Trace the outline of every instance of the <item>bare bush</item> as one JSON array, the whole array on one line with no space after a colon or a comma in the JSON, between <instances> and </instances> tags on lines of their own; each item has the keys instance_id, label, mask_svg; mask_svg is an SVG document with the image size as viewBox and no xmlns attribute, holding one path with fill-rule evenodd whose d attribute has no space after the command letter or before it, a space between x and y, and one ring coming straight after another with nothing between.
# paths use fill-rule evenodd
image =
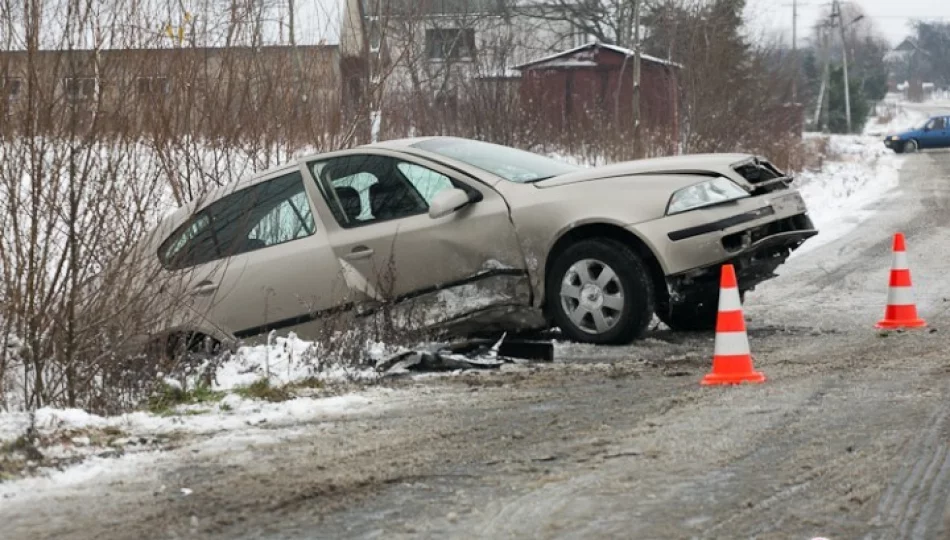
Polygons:
<instances>
[{"instance_id":1,"label":"bare bush","mask_svg":"<svg viewBox=\"0 0 950 540\"><path fill-rule=\"evenodd\" d=\"M166 352L142 359L139 340L175 306L155 306L157 269L152 254L143 252L149 232L172 209L205 196L209 191L301 154L345 146L366 139L368 111L344 97L339 47L293 44L294 38L276 42L263 26L274 22L262 13L201 13L200 24L186 24L179 41L145 28L169 13L165 4L146 2L97 10L92 3L65 2L5 4L0 12L6 48L0 55L0 76L10 93L0 107L4 116L0 146L0 286L0 407L29 408L53 405L112 412L136 405L150 392L157 376L199 367L169 363Z\"/></svg>"}]
</instances>

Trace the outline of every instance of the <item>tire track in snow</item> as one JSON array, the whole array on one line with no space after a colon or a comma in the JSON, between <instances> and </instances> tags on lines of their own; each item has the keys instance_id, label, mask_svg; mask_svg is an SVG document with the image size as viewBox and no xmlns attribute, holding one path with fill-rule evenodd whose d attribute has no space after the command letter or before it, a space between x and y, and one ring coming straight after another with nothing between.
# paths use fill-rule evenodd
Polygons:
<instances>
[{"instance_id":1,"label":"tire track in snow","mask_svg":"<svg viewBox=\"0 0 950 540\"><path fill-rule=\"evenodd\" d=\"M878 529L865 536L866 540L881 538L936 538L930 530L935 519L942 519L940 515L935 515L936 509L942 509L947 500L949 487L946 480L950 470L950 454L947 450L946 437L948 411L944 404L946 400L942 401L919 435L911 440L905 454L905 459L890 483L879 503L876 517L870 523Z\"/></svg>"}]
</instances>

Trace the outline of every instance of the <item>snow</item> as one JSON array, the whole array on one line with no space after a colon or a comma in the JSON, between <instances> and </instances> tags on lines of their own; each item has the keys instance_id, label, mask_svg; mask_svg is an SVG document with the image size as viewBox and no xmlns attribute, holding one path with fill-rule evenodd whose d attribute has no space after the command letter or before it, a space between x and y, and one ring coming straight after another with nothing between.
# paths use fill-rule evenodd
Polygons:
<instances>
[{"instance_id":1,"label":"snow","mask_svg":"<svg viewBox=\"0 0 950 540\"><path fill-rule=\"evenodd\" d=\"M25 435L32 424L35 430L35 445L44 458L41 468L33 471L41 476L54 476L63 483L80 482L119 461L146 453L155 454L167 440L199 437L207 439L203 444L225 448L235 436L246 436L251 429L264 430L257 437L270 440L274 429L288 429L315 422L329 422L350 415L375 410L378 402L389 398L395 391L377 387L326 397L299 396L280 402L271 402L245 397L239 393L241 389L266 378L272 387L282 387L294 383L316 381L324 394L340 390L333 384L376 381L380 377L372 366L353 366L334 359L337 355L320 344L299 339L292 333L285 337L270 336L266 345L242 347L218 368L212 390L223 393L223 397L199 403L179 405L161 413L138 411L112 416L101 416L79 409L43 407L32 413L23 411L0 413L0 446L10 443ZM367 342L361 350L367 365L393 354L393 349L382 343ZM194 388L195 380L183 381L165 378L165 384L175 388ZM54 472L48 465L61 467L62 463L89 462L80 466L70 465L63 474ZM29 480L22 480L1 486L8 491ZM351 336L341 335L337 339L347 339Z\"/></svg>"},{"instance_id":2,"label":"snow","mask_svg":"<svg viewBox=\"0 0 950 540\"><path fill-rule=\"evenodd\" d=\"M903 106L897 101L892 98L879 105L878 106L878 111L891 117L882 123L877 116L872 118L865 127L864 135L881 137L890 134L898 133L912 128L921 124L927 119L927 115L919 111L912 110Z\"/></svg>"},{"instance_id":3,"label":"snow","mask_svg":"<svg viewBox=\"0 0 950 540\"><path fill-rule=\"evenodd\" d=\"M561 58L573 55L587 49L603 48L631 57L635 55L635 51L614 45L598 42L600 41L593 41L586 44L540 58L518 65L513 68L519 70L541 65L542 63L546 67ZM643 61L651 62L673 67L682 68L682 65L671 61L645 54L640 54ZM570 67L577 67L579 64L570 64ZM553 64L553 67L558 67L558 64ZM590 65L597 65L592 62Z\"/></svg>"},{"instance_id":4,"label":"snow","mask_svg":"<svg viewBox=\"0 0 950 540\"><path fill-rule=\"evenodd\" d=\"M377 378L375 371L368 367L347 367L339 362L328 361L331 355L322 344L300 339L292 332L285 337L269 337L269 344L241 347L234 356L217 369L213 389L220 391L232 391L238 388L247 386L265 377L274 385L285 385L311 379L326 383L337 383L351 381L371 381ZM375 354L384 355L388 350L387 346L380 343L367 343L365 347L367 354L371 359ZM344 335L337 339L347 339Z\"/></svg>"},{"instance_id":5,"label":"snow","mask_svg":"<svg viewBox=\"0 0 950 540\"><path fill-rule=\"evenodd\" d=\"M797 176L795 184L805 200L812 220L819 231L819 235L809 240L791 256L796 257L844 236L872 216L876 210L872 206L889 195L899 185L899 172L905 158L895 154L886 148L879 137L863 136L831 135L828 141L828 158L818 171L804 171Z\"/></svg>"},{"instance_id":6,"label":"snow","mask_svg":"<svg viewBox=\"0 0 950 540\"><path fill-rule=\"evenodd\" d=\"M878 116L873 116L868 122L862 135L829 135L827 141L827 156L819 170L808 170L797 175L795 185L802 193L812 219L821 234L809 240L791 256L796 257L844 236L871 217L876 211L875 205L886 201L894 195L899 183L899 173L906 156L896 154L883 145L883 135L899 132L920 124L927 118L924 113L909 108L896 97L891 96L876 107ZM814 142L825 136L818 134L806 134L806 142Z\"/></svg>"},{"instance_id":7,"label":"snow","mask_svg":"<svg viewBox=\"0 0 950 540\"><path fill-rule=\"evenodd\" d=\"M264 402L229 394L219 402L180 407L177 412L190 414L164 416L141 411L109 417L98 416L76 409L41 408L35 412L35 428L40 436L66 432L112 428L120 430L123 438L151 438L173 434L207 435L243 429L248 426L267 425L272 427L287 426L319 419L330 419L365 409L373 403L373 397L385 396L385 391L379 390L321 398L300 397L277 403ZM22 435L30 424L29 413L22 412L0 414L0 444L11 441ZM76 446L89 446L89 439L70 442Z\"/></svg>"}]
</instances>

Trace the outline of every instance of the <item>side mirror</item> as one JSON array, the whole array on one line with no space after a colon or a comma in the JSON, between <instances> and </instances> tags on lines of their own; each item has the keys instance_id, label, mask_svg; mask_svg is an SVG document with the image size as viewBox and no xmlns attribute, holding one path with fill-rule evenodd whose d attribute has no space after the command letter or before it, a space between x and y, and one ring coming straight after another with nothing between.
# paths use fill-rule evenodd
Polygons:
<instances>
[{"instance_id":1,"label":"side mirror","mask_svg":"<svg viewBox=\"0 0 950 540\"><path fill-rule=\"evenodd\" d=\"M430 218L437 219L448 215L458 210L467 205L471 202L469 196L464 190L453 188L442 191L435 196L430 204L429 211Z\"/></svg>"}]
</instances>

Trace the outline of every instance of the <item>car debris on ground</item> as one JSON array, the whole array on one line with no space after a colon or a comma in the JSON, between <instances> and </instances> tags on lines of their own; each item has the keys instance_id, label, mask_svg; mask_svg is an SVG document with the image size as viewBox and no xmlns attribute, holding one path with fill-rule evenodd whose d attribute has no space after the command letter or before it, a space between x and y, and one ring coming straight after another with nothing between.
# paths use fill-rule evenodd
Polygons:
<instances>
[{"instance_id":1,"label":"car debris on ground","mask_svg":"<svg viewBox=\"0 0 950 540\"><path fill-rule=\"evenodd\" d=\"M524 364L533 361L553 361L553 343L548 340L532 340L518 339L506 340L507 333L495 342L485 339L473 339L452 343L437 343L417 349L403 351L377 362L376 370L386 376L395 376L408 374L414 372L435 372L476 369L496 369L505 364Z\"/></svg>"}]
</instances>

